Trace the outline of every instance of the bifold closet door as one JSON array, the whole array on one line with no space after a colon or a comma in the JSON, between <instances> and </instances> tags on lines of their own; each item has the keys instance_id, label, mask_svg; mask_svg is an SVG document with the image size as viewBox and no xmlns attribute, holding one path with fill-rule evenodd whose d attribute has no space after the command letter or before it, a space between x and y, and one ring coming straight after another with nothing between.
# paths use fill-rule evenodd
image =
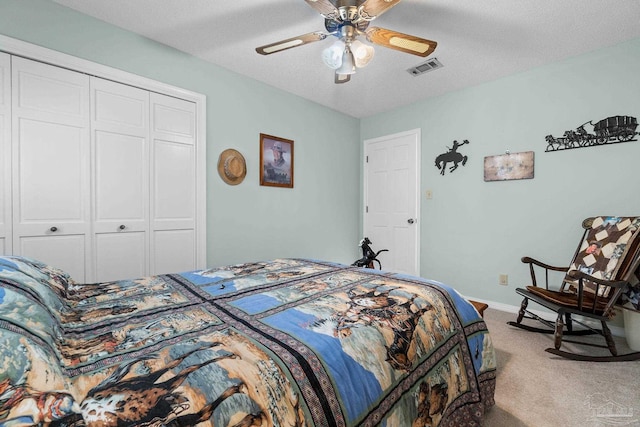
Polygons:
<instances>
[{"instance_id":1,"label":"bifold closet door","mask_svg":"<svg viewBox=\"0 0 640 427\"><path fill-rule=\"evenodd\" d=\"M90 195L89 77L83 74L14 56L12 60L12 169L13 253L34 258L67 271L75 280L83 282L91 276L90 219Z\"/></svg>"},{"instance_id":2,"label":"bifold closet door","mask_svg":"<svg viewBox=\"0 0 640 427\"><path fill-rule=\"evenodd\" d=\"M151 93L151 100L151 225L151 274L159 274L194 270L196 265L196 116L194 103L155 93Z\"/></svg>"},{"instance_id":3,"label":"bifold closet door","mask_svg":"<svg viewBox=\"0 0 640 427\"><path fill-rule=\"evenodd\" d=\"M91 130L93 182L92 196L93 200L93 235L96 281L100 282L148 276L149 229L149 92L144 90L98 78L91 77Z\"/></svg>"},{"instance_id":4,"label":"bifold closet door","mask_svg":"<svg viewBox=\"0 0 640 427\"><path fill-rule=\"evenodd\" d=\"M0 169L0 255L8 255L12 253L11 195L11 82L10 78L11 74L10 55L2 53L0 53Z\"/></svg>"}]
</instances>

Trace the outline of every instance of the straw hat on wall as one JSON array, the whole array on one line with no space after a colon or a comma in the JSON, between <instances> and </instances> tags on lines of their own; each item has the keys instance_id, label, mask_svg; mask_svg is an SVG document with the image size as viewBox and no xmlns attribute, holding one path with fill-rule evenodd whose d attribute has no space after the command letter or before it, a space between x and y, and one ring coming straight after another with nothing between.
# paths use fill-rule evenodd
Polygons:
<instances>
[{"instance_id":1,"label":"straw hat on wall","mask_svg":"<svg viewBox=\"0 0 640 427\"><path fill-rule=\"evenodd\" d=\"M246 163L244 158L241 153L233 149L226 149L220 154L218 162L218 172L223 181L230 185L236 185L241 183L244 179L246 175Z\"/></svg>"}]
</instances>

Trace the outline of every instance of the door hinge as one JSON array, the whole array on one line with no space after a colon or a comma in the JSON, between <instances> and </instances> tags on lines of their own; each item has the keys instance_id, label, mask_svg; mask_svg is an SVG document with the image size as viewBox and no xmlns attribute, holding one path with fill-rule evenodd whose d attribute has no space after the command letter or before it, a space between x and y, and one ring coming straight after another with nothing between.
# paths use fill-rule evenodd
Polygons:
<instances>
[{"instance_id":1,"label":"door hinge","mask_svg":"<svg viewBox=\"0 0 640 427\"><path fill-rule=\"evenodd\" d=\"M365 214L366 213L368 213L368 206L366 206Z\"/></svg>"},{"instance_id":2,"label":"door hinge","mask_svg":"<svg viewBox=\"0 0 640 427\"><path fill-rule=\"evenodd\" d=\"M369 157L368 159L368 154L366 157L366 163L368 163Z\"/></svg>"}]
</instances>

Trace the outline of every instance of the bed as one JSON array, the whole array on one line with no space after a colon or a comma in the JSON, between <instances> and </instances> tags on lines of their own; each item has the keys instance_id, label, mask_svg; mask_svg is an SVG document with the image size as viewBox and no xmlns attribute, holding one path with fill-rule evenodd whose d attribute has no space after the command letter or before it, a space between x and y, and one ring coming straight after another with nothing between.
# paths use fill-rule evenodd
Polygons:
<instances>
[{"instance_id":1,"label":"bed","mask_svg":"<svg viewBox=\"0 0 640 427\"><path fill-rule=\"evenodd\" d=\"M493 405L496 376L495 356L487 326L472 305L451 287L430 280L308 259L281 259L97 284L77 284L68 274L52 266L25 257L0 257L0 427L41 425L56 426L462 426L482 425L483 414Z\"/></svg>"}]
</instances>

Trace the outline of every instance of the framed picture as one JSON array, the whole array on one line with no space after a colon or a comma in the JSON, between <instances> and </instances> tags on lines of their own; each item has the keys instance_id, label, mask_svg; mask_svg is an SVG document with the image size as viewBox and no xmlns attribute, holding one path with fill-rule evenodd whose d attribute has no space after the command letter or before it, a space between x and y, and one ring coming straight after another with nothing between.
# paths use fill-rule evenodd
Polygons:
<instances>
[{"instance_id":1,"label":"framed picture","mask_svg":"<svg viewBox=\"0 0 640 427\"><path fill-rule=\"evenodd\" d=\"M260 185L265 186L286 187L293 188L294 176L294 158L293 154L294 142L295 141L260 133Z\"/></svg>"}]
</instances>

